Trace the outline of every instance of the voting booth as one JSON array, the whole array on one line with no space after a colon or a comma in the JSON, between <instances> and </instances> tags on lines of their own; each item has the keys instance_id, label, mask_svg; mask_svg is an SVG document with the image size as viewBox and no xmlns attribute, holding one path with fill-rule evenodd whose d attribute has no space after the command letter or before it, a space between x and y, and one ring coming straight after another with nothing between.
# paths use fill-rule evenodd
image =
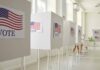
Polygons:
<instances>
[{"instance_id":1,"label":"voting booth","mask_svg":"<svg viewBox=\"0 0 100 70\"><path fill-rule=\"evenodd\" d=\"M31 3L26 0L0 0L0 61L3 61L13 59L20 57L26 56L30 54L30 23L29 25L30 21L30 15L31 7Z\"/></svg>"},{"instance_id":2,"label":"voting booth","mask_svg":"<svg viewBox=\"0 0 100 70\"><path fill-rule=\"evenodd\" d=\"M76 29L76 24L74 24L74 23L70 21L70 22L65 21L63 25L63 34L64 32L63 37L63 45L64 47L69 46L71 46L75 44L75 39L76 31L75 33Z\"/></svg>"},{"instance_id":3,"label":"voting booth","mask_svg":"<svg viewBox=\"0 0 100 70\"><path fill-rule=\"evenodd\" d=\"M78 42L81 42L82 36L82 27L80 26L78 26Z\"/></svg>"},{"instance_id":4,"label":"voting booth","mask_svg":"<svg viewBox=\"0 0 100 70\"><path fill-rule=\"evenodd\" d=\"M71 22L69 22L69 45L74 45L75 43L76 37L75 39L76 33L76 24Z\"/></svg>"},{"instance_id":5,"label":"voting booth","mask_svg":"<svg viewBox=\"0 0 100 70\"><path fill-rule=\"evenodd\" d=\"M48 49L46 50L54 49L62 47L62 29L63 21L61 17L52 12L47 12L43 13L39 13L35 14L32 18L33 18L31 24L31 48L34 49L45 49L43 50Z\"/></svg>"}]
</instances>

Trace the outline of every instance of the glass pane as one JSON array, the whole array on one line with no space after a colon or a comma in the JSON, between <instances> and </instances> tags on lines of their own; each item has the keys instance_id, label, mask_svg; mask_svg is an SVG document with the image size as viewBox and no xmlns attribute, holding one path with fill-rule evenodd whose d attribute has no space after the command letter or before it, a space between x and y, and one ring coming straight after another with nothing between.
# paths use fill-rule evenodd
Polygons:
<instances>
[{"instance_id":1,"label":"glass pane","mask_svg":"<svg viewBox=\"0 0 100 70\"><path fill-rule=\"evenodd\" d=\"M31 11L31 22L33 18L32 18L35 13L36 9L36 0L32 0L32 4Z\"/></svg>"},{"instance_id":2,"label":"glass pane","mask_svg":"<svg viewBox=\"0 0 100 70\"><path fill-rule=\"evenodd\" d=\"M46 10L46 1L44 0L37 0L37 12L45 12Z\"/></svg>"},{"instance_id":3,"label":"glass pane","mask_svg":"<svg viewBox=\"0 0 100 70\"><path fill-rule=\"evenodd\" d=\"M81 26L82 24L82 10L81 7L77 13L77 24Z\"/></svg>"},{"instance_id":4,"label":"glass pane","mask_svg":"<svg viewBox=\"0 0 100 70\"><path fill-rule=\"evenodd\" d=\"M67 20L69 21L73 21L73 4L71 0L67 0Z\"/></svg>"}]
</instances>

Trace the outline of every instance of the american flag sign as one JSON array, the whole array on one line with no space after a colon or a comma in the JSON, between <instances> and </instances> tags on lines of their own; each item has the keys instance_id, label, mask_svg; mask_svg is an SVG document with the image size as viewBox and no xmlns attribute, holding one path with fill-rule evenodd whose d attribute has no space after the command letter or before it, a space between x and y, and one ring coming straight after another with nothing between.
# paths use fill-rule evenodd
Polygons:
<instances>
[{"instance_id":1,"label":"american flag sign","mask_svg":"<svg viewBox=\"0 0 100 70\"><path fill-rule=\"evenodd\" d=\"M74 28L72 26L70 29L71 35L74 35Z\"/></svg>"},{"instance_id":2,"label":"american flag sign","mask_svg":"<svg viewBox=\"0 0 100 70\"><path fill-rule=\"evenodd\" d=\"M40 30L40 22L32 22L31 25L31 29L36 31L39 30Z\"/></svg>"},{"instance_id":3,"label":"american flag sign","mask_svg":"<svg viewBox=\"0 0 100 70\"><path fill-rule=\"evenodd\" d=\"M14 30L22 30L23 28L23 23L22 25L23 21L23 15L19 15L14 12L11 11L5 8L0 8L0 26L4 26Z\"/></svg>"},{"instance_id":4,"label":"american flag sign","mask_svg":"<svg viewBox=\"0 0 100 70\"><path fill-rule=\"evenodd\" d=\"M61 26L57 23L55 23L55 32L56 32L60 33L61 31Z\"/></svg>"}]
</instances>

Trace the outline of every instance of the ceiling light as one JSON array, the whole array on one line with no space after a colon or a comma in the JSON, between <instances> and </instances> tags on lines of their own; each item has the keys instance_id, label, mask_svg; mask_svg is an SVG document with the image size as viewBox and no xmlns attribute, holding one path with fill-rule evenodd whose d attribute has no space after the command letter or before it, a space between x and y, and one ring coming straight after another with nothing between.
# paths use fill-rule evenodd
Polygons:
<instances>
[{"instance_id":1,"label":"ceiling light","mask_svg":"<svg viewBox=\"0 0 100 70\"><path fill-rule=\"evenodd\" d=\"M79 4L77 3L73 3L73 7L75 11L79 11Z\"/></svg>"}]
</instances>

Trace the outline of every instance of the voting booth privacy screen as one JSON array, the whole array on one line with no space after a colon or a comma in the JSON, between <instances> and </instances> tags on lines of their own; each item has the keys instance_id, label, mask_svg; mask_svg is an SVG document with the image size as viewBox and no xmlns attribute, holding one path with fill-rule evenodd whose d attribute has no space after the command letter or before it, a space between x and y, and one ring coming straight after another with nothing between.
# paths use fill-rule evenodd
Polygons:
<instances>
[{"instance_id":1,"label":"voting booth privacy screen","mask_svg":"<svg viewBox=\"0 0 100 70\"><path fill-rule=\"evenodd\" d=\"M29 55L30 51L30 23L29 25L30 21L30 16L31 6L30 2L29 2L25 0L0 0L0 61L3 61L12 59L25 56L28 55Z\"/></svg>"},{"instance_id":2,"label":"voting booth privacy screen","mask_svg":"<svg viewBox=\"0 0 100 70\"><path fill-rule=\"evenodd\" d=\"M34 49L44 49L48 50L62 47L62 28L63 22L61 17L52 12L47 12L43 13L39 13L35 14L32 18L31 27L31 48Z\"/></svg>"},{"instance_id":3,"label":"voting booth privacy screen","mask_svg":"<svg viewBox=\"0 0 100 70\"><path fill-rule=\"evenodd\" d=\"M64 47L69 46L73 46L75 43L75 39L76 31L75 33L76 29L76 24L70 21L71 22L64 21L63 28L63 45Z\"/></svg>"},{"instance_id":4,"label":"voting booth privacy screen","mask_svg":"<svg viewBox=\"0 0 100 70\"><path fill-rule=\"evenodd\" d=\"M76 30L76 24L71 22L69 22L69 32L70 30L69 35L69 45L71 45L75 44L75 40Z\"/></svg>"},{"instance_id":5,"label":"voting booth privacy screen","mask_svg":"<svg viewBox=\"0 0 100 70\"><path fill-rule=\"evenodd\" d=\"M82 36L82 27L80 26L78 26L78 41L81 42Z\"/></svg>"}]
</instances>

